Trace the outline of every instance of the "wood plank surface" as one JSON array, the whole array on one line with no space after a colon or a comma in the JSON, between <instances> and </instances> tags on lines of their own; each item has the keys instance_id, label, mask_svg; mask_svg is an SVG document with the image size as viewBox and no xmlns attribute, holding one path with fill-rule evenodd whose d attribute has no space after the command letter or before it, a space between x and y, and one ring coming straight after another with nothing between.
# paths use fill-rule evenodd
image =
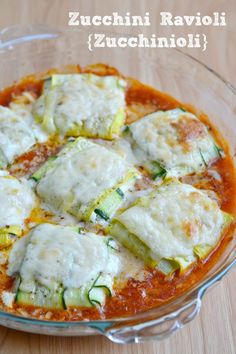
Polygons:
<instances>
[{"instance_id":1,"label":"wood plank surface","mask_svg":"<svg viewBox=\"0 0 236 354\"><path fill-rule=\"evenodd\" d=\"M205 295L200 315L195 320L166 340L159 342L154 341L137 345L132 344L123 346L112 343L101 337L67 338L28 334L0 327L0 354L40 354L44 353L57 354L70 354L79 353L88 354L99 353L106 354L110 353L117 354L155 354L236 354L236 271L234 270L225 277L222 282L211 290ZM67 26L69 10L79 11L83 14L96 15L105 15L115 11L122 13L130 11L134 15L142 14L149 10L151 17L151 26L144 29L143 33L150 34L154 33L165 35L172 33L196 33L196 29L185 27L181 29L165 28L160 28L159 24L160 20L159 11L170 11L176 15L196 14L196 12L207 15L215 11L226 12L228 26L219 28L213 27L198 28L198 32L204 31L208 37L208 46L205 52L198 50L188 50L188 52L207 64L236 86L236 0L202 0L198 1L186 0L165 0L161 1L145 0L77 0L73 1L59 0L0 0L0 28L17 24L42 23L54 26Z\"/></svg>"}]
</instances>

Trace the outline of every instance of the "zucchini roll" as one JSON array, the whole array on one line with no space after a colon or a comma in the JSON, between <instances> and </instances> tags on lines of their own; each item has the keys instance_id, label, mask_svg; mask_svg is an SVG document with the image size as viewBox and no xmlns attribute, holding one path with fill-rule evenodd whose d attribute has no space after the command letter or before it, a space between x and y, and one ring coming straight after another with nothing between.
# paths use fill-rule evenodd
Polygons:
<instances>
[{"instance_id":1,"label":"zucchini roll","mask_svg":"<svg viewBox=\"0 0 236 354\"><path fill-rule=\"evenodd\" d=\"M43 201L53 208L62 212L68 212L77 217L79 220L97 223L105 222L112 218L116 211L122 204L126 195L133 187L135 182L138 177L138 172L127 163L122 157L100 145L96 144L85 138L79 138L74 141L68 143L57 156L51 158L37 171L32 176L38 183L36 187L36 191Z\"/></svg>"},{"instance_id":2,"label":"zucchini roll","mask_svg":"<svg viewBox=\"0 0 236 354\"><path fill-rule=\"evenodd\" d=\"M118 137L125 120L125 92L126 82L121 78L114 76L99 76L92 74L70 74L62 75L56 74L47 79L45 83L43 93L34 104L33 111L36 120L50 134L58 134L64 136L79 136L96 137L108 139L112 139Z\"/></svg>"},{"instance_id":3,"label":"zucchini roll","mask_svg":"<svg viewBox=\"0 0 236 354\"><path fill-rule=\"evenodd\" d=\"M197 189L189 185L173 180L165 183L148 195L139 199L127 209L119 214L113 221L110 230L110 234L118 240L133 253L144 260L146 264L152 267L158 267L163 273L168 274L179 268L181 273L190 266L195 260L205 258L209 253L218 243L222 234L227 226L232 222L232 216L220 210L219 206L214 200L210 199L205 191Z\"/></svg>"},{"instance_id":4,"label":"zucchini roll","mask_svg":"<svg viewBox=\"0 0 236 354\"><path fill-rule=\"evenodd\" d=\"M176 109L167 111L158 111L144 117L128 126L128 135L131 140L133 150L140 164L149 171L153 179L158 179L162 180L166 177L180 177L192 173L201 172L207 168L210 164L223 156L223 151L216 143L213 138L209 133L207 127L194 115L181 109Z\"/></svg>"},{"instance_id":5,"label":"zucchini roll","mask_svg":"<svg viewBox=\"0 0 236 354\"><path fill-rule=\"evenodd\" d=\"M118 274L122 266L122 262L120 258L120 254L115 247L110 247L109 243L112 238L91 233L82 232L75 227L70 227L48 224L41 224L36 227L27 235L18 240L13 246L9 258L8 275L14 276L19 279L17 289L15 292L15 301L17 304L56 309L62 309L72 307L83 307L100 306L104 305L107 296L112 296L113 290L114 279Z\"/></svg>"}]
</instances>

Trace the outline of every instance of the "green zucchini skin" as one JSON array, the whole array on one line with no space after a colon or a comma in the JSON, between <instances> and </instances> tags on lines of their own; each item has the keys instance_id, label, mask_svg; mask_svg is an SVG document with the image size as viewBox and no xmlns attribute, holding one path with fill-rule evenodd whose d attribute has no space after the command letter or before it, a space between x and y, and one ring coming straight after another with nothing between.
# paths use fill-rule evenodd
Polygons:
<instances>
[{"instance_id":1,"label":"green zucchini skin","mask_svg":"<svg viewBox=\"0 0 236 354\"><path fill-rule=\"evenodd\" d=\"M53 163L57 157L58 156L53 156L49 158L36 172L32 174L30 178L36 181L37 182L42 178L51 167L53 167Z\"/></svg>"},{"instance_id":2,"label":"green zucchini skin","mask_svg":"<svg viewBox=\"0 0 236 354\"><path fill-rule=\"evenodd\" d=\"M147 161L145 165L144 163L144 167L146 167L151 173L152 179L155 180L158 178L162 178L160 179L164 180L167 174L167 170L162 166L161 165L159 162L155 161L151 161L149 162Z\"/></svg>"},{"instance_id":3,"label":"green zucchini skin","mask_svg":"<svg viewBox=\"0 0 236 354\"><path fill-rule=\"evenodd\" d=\"M0 250L8 247L13 244L14 240L15 241L17 237L17 235L9 233L5 233L0 231Z\"/></svg>"},{"instance_id":4,"label":"green zucchini skin","mask_svg":"<svg viewBox=\"0 0 236 354\"><path fill-rule=\"evenodd\" d=\"M16 303L20 305L29 306L41 307L51 309L64 309L63 289L59 288L57 291L53 291L45 287L38 285L35 291L30 293L22 291L18 289L16 296Z\"/></svg>"},{"instance_id":5,"label":"green zucchini skin","mask_svg":"<svg viewBox=\"0 0 236 354\"><path fill-rule=\"evenodd\" d=\"M106 221L108 221L110 218L111 217L107 214L108 213L100 208L96 208L95 210L94 208L94 213L97 214L98 217L105 220Z\"/></svg>"},{"instance_id":6,"label":"green zucchini skin","mask_svg":"<svg viewBox=\"0 0 236 354\"><path fill-rule=\"evenodd\" d=\"M138 257L143 260L146 265L151 268L155 268L165 275L170 275L179 268L181 272L186 268L192 264L193 260L189 261L183 257L178 257L171 259L164 258L160 259L155 258L150 248L143 242L134 234L130 233L118 220L114 220L112 224L109 229L112 236L118 240L123 246L127 248Z\"/></svg>"},{"instance_id":7,"label":"green zucchini skin","mask_svg":"<svg viewBox=\"0 0 236 354\"><path fill-rule=\"evenodd\" d=\"M64 291L64 301L66 308L75 307L80 307L78 306L85 307L90 307L92 306L89 300L88 295L88 290L86 287L82 287L80 288L69 288Z\"/></svg>"},{"instance_id":8,"label":"green zucchini skin","mask_svg":"<svg viewBox=\"0 0 236 354\"><path fill-rule=\"evenodd\" d=\"M66 308L73 307L83 307L102 306L105 302L107 296L112 296L112 289L113 281L111 276L100 273L95 280L86 286L82 286L82 287L77 289L75 288L69 288L65 290L64 295L64 300Z\"/></svg>"},{"instance_id":9,"label":"green zucchini skin","mask_svg":"<svg viewBox=\"0 0 236 354\"><path fill-rule=\"evenodd\" d=\"M49 157L41 166L40 168L33 173L30 177L32 179L36 181L37 182L39 182L42 177L52 168L54 167L54 164L55 160L59 158L59 159L64 157L70 150L75 149L83 149L83 146L81 148L80 144L80 138L76 139L78 140L68 140L64 147L62 149L57 155ZM81 145L83 145L84 144L82 142Z\"/></svg>"},{"instance_id":10,"label":"green zucchini skin","mask_svg":"<svg viewBox=\"0 0 236 354\"><path fill-rule=\"evenodd\" d=\"M109 192L105 198L100 199L90 208L88 214L85 218L92 222L96 222L103 221L108 222L113 216L116 212L121 206L129 189L133 187L136 181L139 177L136 171L130 170L124 180L119 183L113 190Z\"/></svg>"},{"instance_id":11,"label":"green zucchini skin","mask_svg":"<svg viewBox=\"0 0 236 354\"><path fill-rule=\"evenodd\" d=\"M108 221L115 212L117 209L121 204L124 198L124 194L120 188L118 188L110 194L108 196L99 206L99 207L94 209L94 213L96 213L98 217L103 219L106 221Z\"/></svg>"},{"instance_id":12,"label":"green zucchini skin","mask_svg":"<svg viewBox=\"0 0 236 354\"><path fill-rule=\"evenodd\" d=\"M79 288L69 288L65 289L61 286L54 290L49 289L44 286L35 283L35 288L33 291L29 292L22 290L19 280L18 288L15 299L16 304L26 306L32 306L45 308L52 309L67 309L71 307L82 307L103 306L106 300L107 296L112 296L112 292L113 280L112 276L108 274L99 273L95 280L90 281L89 283Z\"/></svg>"},{"instance_id":13,"label":"green zucchini skin","mask_svg":"<svg viewBox=\"0 0 236 354\"><path fill-rule=\"evenodd\" d=\"M26 306L32 306L45 308L52 309L66 309L72 307L83 307L102 306L105 302L107 296L111 296L111 284L98 282L96 284L95 282L87 286L79 288L69 288L65 290L61 289L57 291L53 291L42 286L38 286L35 292L26 292L18 289L15 300L16 304Z\"/></svg>"},{"instance_id":14,"label":"green zucchini skin","mask_svg":"<svg viewBox=\"0 0 236 354\"><path fill-rule=\"evenodd\" d=\"M136 235L129 232L118 220L114 220L109 228L109 230L110 234L128 249L138 257L142 259L147 265L153 268L156 266L157 262L152 258L151 251L148 246L141 241Z\"/></svg>"}]
</instances>

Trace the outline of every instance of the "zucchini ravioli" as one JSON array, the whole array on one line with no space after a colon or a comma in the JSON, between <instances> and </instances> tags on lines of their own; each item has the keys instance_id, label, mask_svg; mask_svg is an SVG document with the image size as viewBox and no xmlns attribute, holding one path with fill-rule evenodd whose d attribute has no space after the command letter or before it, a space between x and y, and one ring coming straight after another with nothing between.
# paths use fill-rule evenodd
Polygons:
<instances>
[{"instance_id":1,"label":"zucchini ravioli","mask_svg":"<svg viewBox=\"0 0 236 354\"><path fill-rule=\"evenodd\" d=\"M63 212L68 212L76 216L78 220L89 221L95 223L109 220L120 206L125 198L125 194L132 188L138 176L138 172L121 157L117 154L107 149L84 138L78 138L77 140L68 142L66 146L61 150L59 154L51 158L36 172L32 176L38 183L36 190L39 197L49 205Z\"/></svg>"},{"instance_id":2,"label":"zucchini ravioli","mask_svg":"<svg viewBox=\"0 0 236 354\"><path fill-rule=\"evenodd\" d=\"M226 143L205 116L199 115L191 108L169 96L130 78L123 77L116 69L101 64L84 68L74 67L68 74L53 70L41 76L25 78L19 84L0 92L0 201L0 304L3 309L12 313L44 319L67 321L104 319L131 315L160 305L178 296L200 280L220 257L232 236L236 203L235 198L236 193L234 168Z\"/></svg>"},{"instance_id":3,"label":"zucchini ravioli","mask_svg":"<svg viewBox=\"0 0 236 354\"><path fill-rule=\"evenodd\" d=\"M83 232L77 227L70 227L48 224L41 224L36 227L27 235L15 243L10 254L8 270L8 275L16 277L17 284L15 289L16 295L15 300L17 304L38 306L55 309L60 309L72 307L90 307L96 305L102 306L105 302L106 296L112 296L113 291L114 279L122 272L125 261L125 254L110 236L99 236L93 233Z\"/></svg>"},{"instance_id":4,"label":"zucchini ravioli","mask_svg":"<svg viewBox=\"0 0 236 354\"><path fill-rule=\"evenodd\" d=\"M113 221L110 229L111 234L117 238L121 243L143 259L148 264L152 267L158 265L158 269L168 274L179 268L181 273L195 261L196 257L203 258L215 247L225 228L229 225L232 220L232 216L221 211L216 201L209 198L205 191L198 190L190 185L181 183L177 181L170 181L163 184L148 195L136 200L134 204L117 216Z\"/></svg>"},{"instance_id":5,"label":"zucchini ravioli","mask_svg":"<svg viewBox=\"0 0 236 354\"><path fill-rule=\"evenodd\" d=\"M44 91L40 98L35 102L33 111L37 121L50 133L57 133L68 136L76 136L83 135L91 137L98 137L107 139L111 139L118 135L124 122L125 114L125 81L118 77L112 76L101 77L93 74L77 74L72 75L53 75L44 82Z\"/></svg>"},{"instance_id":6,"label":"zucchini ravioli","mask_svg":"<svg viewBox=\"0 0 236 354\"><path fill-rule=\"evenodd\" d=\"M213 138L209 133L206 126L194 115L182 109L173 109L175 110L159 111L148 115L128 126L131 137L133 148L138 160L151 174L154 179L168 177L179 177L196 172L200 172L208 167L208 165L219 158L223 152L217 145Z\"/></svg>"}]
</instances>

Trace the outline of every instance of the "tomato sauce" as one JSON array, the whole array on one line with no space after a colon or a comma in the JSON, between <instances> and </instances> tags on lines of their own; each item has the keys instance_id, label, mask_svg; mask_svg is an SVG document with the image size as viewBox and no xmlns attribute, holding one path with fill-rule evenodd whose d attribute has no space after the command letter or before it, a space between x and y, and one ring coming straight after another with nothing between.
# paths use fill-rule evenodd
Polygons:
<instances>
[{"instance_id":1,"label":"tomato sauce","mask_svg":"<svg viewBox=\"0 0 236 354\"><path fill-rule=\"evenodd\" d=\"M102 319L127 316L163 305L182 294L198 283L219 260L232 238L235 227L234 223L224 234L219 244L206 259L197 261L190 270L180 276L178 271L170 276L166 276L156 270L146 269L144 280L129 279L126 285L112 297L108 298L102 312L95 307L64 310L51 310L27 306L21 307L15 304L13 310L2 306L6 310L14 313L42 319L73 321L88 319ZM213 178L208 171L202 173L200 178L195 176L187 176L182 178L183 182L191 184L198 188L211 190L217 193L221 209L236 216L236 180L235 171L232 159L229 154L229 149L227 144L205 114L201 113L197 115L209 128L219 144L224 149L225 157L216 161L210 168L220 174L221 180ZM129 84L126 92L127 112L127 123L131 123L143 116L157 110L166 110L181 107L196 114L194 107L179 102L170 96L158 91L131 78L126 78ZM8 171L18 177L31 173L51 155L56 153L63 143L55 138L44 144L39 144L30 151L18 158ZM30 76L0 92L0 105L8 106L12 99L26 91L31 92L37 98L42 92L42 80L33 76ZM101 64L89 66L82 70L79 66L70 67L70 72L91 72L101 75L120 75L116 69ZM12 285L12 280L5 274L5 266L2 266L0 273L0 290L7 289ZM38 219L35 212L32 215L32 220L27 220L27 224ZM38 215L38 218L43 221L43 216ZM47 76L51 71L42 76Z\"/></svg>"}]
</instances>

